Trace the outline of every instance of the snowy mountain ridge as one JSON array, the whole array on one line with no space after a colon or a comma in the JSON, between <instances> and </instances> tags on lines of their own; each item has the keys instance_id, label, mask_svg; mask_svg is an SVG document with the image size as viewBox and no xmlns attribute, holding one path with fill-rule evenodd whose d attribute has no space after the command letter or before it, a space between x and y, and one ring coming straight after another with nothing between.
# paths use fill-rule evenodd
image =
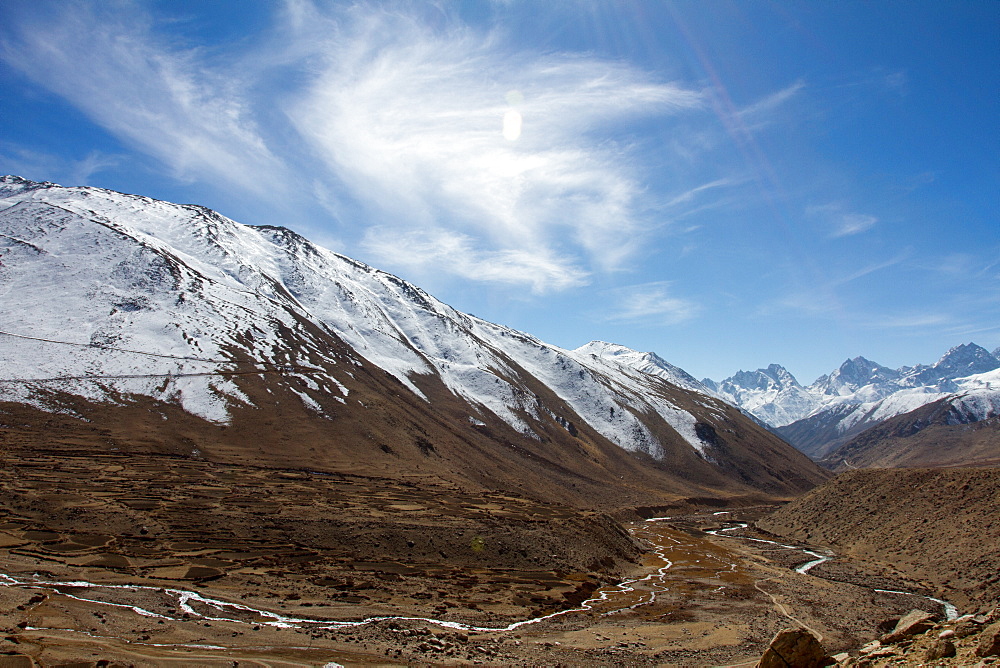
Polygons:
<instances>
[{"instance_id":1,"label":"snowy mountain ridge","mask_svg":"<svg viewBox=\"0 0 1000 668\"><path fill-rule=\"evenodd\" d=\"M783 367L776 364L753 372L740 371L719 383L706 378L702 383L722 398L746 410L774 427L780 427L821 412L832 406L851 404L873 404L901 391L906 396L935 395L935 399L966 389L963 379L1000 368L1000 358L974 343L952 347L933 365L919 365L893 370L861 357L846 360L838 369L820 377L808 386L803 386Z\"/></svg>"},{"instance_id":2,"label":"snowy mountain ridge","mask_svg":"<svg viewBox=\"0 0 1000 668\"><path fill-rule=\"evenodd\" d=\"M821 456L850 436L890 418L910 412L927 404L944 399L951 401L961 414L981 420L1000 414L1000 378L996 377L1000 364L1000 358L973 342L953 347L932 365L919 365L893 370L861 357L846 360L840 367L805 387L801 386L788 371L777 365L753 372L740 372L720 383L703 382L719 396L767 423L786 439L812 456Z\"/></svg>"},{"instance_id":3,"label":"snowy mountain ridge","mask_svg":"<svg viewBox=\"0 0 1000 668\"><path fill-rule=\"evenodd\" d=\"M716 395L772 426L791 423L810 413L820 405L819 400L805 388L801 386L791 373L778 364L771 364L767 368L754 371L741 371L719 383L706 378L701 382Z\"/></svg>"},{"instance_id":4,"label":"snowy mountain ridge","mask_svg":"<svg viewBox=\"0 0 1000 668\"><path fill-rule=\"evenodd\" d=\"M657 415L701 457L711 462L712 438L702 438L698 417L672 397L675 388L705 392L699 382L656 356L609 344L592 343L570 352L523 333L458 312L402 279L315 245L288 229L244 226L203 207L175 204L93 188L67 188L6 176L0 182L0 318L6 325L2 343L6 352L1 380L10 400L40 403L57 388L99 401L134 394L170 398L192 413L225 424L231 405L253 403L237 384L235 374L278 369L293 370L304 389L296 390L305 405L319 408L319 394L334 395L341 404L351 400L345 385L319 368L318 360L349 367L366 361L388 372L410 391L427 400L422 378L435 377L473 408L469 420L478 424L489 411L521 434L537 438L531 423L548 410L532 388L532 378L543 383L599 433L626 450L663 457L663 442L643 415ZM313 327L331 332L348 344L355 354L325 355ZM696 410L719 416L726 408L715 399L699 393ZM303 346L297 350L282 339L293 332Z\"/></svg>"}]
</instances>

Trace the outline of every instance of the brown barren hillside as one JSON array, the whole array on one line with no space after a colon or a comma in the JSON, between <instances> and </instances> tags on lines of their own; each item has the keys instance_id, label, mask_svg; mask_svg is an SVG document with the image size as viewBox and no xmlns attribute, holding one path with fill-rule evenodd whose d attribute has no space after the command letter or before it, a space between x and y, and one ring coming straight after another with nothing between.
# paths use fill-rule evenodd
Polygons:
<instances>
[{"instance_id":1,"label":"brown barren hillside","mask_svg":"<svg viewBox=\"0 0 1000 668\"><path fill-rule=\"evenodd\" d=\"M894 417L863 432L829 454L820 463L835 471L864 467L931 467L954 466L1000 466L1000 416L969 423L956 423L951 405L947 400L940 400L903 415Z\"/></svg>"},{"instance_id":2,"label":"brown barren hillside","mask_svg":"<svg viewBox=\"0 0 1000 668\"><path fill-rule=\"evenodd\" d=\"M962 610L995 605L1000 597L1000 467L931 469L871 469L846 472L757 522L759 529L815 545L826 545L843 555L886 566L924 582Z\"/></svg>"}]
</instances>

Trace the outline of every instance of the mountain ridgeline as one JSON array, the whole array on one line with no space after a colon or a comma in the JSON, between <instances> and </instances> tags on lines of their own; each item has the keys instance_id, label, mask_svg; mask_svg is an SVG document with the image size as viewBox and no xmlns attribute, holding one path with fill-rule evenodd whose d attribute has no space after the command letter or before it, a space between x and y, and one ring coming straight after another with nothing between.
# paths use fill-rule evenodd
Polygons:
<instances>
[{"instance_id":1,"label":"mountain ridgeline","mask_svg":"<svg viewBox=\"0 0 1000 668\"><path fill-rule=\"evenodd\" d=\"M655 505L702 496L792 497L827 478L816 465L687 374L654 355L600 342L567 351L510 328L458 312L407 281L315 245L286 227L241 225L204 207L174 204L95 188L69 188L7 176L0 180L0 300L3 413L53 415L80 421L78 445L270 466L433 481L469 489L504 491L581 506Z\"/></svg>"},{"instance_id":2,"label":"mountain ridgeline","mask_svg":"<svg viewBox=\"0 0 1000 668\"><path fill-rule=\"evenodd\" d=\"M779 435L805 453L835 470L869 466L919 466L988 465L1000 460L1000 446L994 436L1000 411L1000 349L991 352L971 342L951 348L935 364L891 369L861 357L848 360L830 374L822 376L808 386L802 386L784 367L774 364L754 372L742 371L719 383L706 379L702 383L716 394L765 422ZM920 432L932 427L934 435Z\"/></svg>"}]
</instances>

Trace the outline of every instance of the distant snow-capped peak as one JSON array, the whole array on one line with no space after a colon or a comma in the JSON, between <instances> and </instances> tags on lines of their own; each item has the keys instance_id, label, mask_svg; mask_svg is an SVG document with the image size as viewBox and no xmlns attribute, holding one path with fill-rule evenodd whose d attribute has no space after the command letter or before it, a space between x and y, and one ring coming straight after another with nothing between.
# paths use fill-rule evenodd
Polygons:
<instances>
[{"instance_id":1,"label":"distant snow-capped peak","mask_svg":"<svg viewBox=\"0 0 1000 668\"><path fill-rule=\"evenodd\" d=\"M801 387L787 370L776 364L751 372L741 371L718 384L707 379L703 382L720 396L774 427L780 427L836 409L839 420L846 429L871 419L881 420L908 411L962 389L959 378L1000 368L1000 358L973 343L956 346L947 352L933 365L918 365L894 370L860 356L847 360L831 373L820 377L807 387Z\"/></svg>"},{"instance_id":2,"label":"distant snow-capped peak","mask_svg":"<svg viewBox=\"0 0 1000 668\"><path fill-rule=\"evenodd\" d=\"M754 371L740 371L719 383L706 379L703 383L715 392L717 396L731 403L771 426L785 425L800 419L813 411L819 403L797 380L789 371L779 364L771 364L766 368L761 368Z\"/></svg>"},{"instance_id":3,"label":"distant snow-capped peak","mask_svg":"<svg viewBox=\"0 0 1000 668\"><path fill-rule=\"evenodd\" d=\"M990 371L1000 367L1000 359L985 349L973 343L968 343L953 347L944 354L939 360L929 367L916 367L905 378L905 385L913 387L943 384L942 390L953 387L952 382L957 378Z\"/></svg>"},{"instance_id":4,"label":"distant snow-capped peak","mask_svg":"<svg viewBox=\"0 0 1000 668\"><path fill-rule=\"evenodd\" d=\"M840 396L852 393L867 385L876 384L891 383L899 378L899 373L860 356L846 361L836 370L827 376L823 376L810 386L811 390L824 394Z\"/></svg>"}]
</instances>

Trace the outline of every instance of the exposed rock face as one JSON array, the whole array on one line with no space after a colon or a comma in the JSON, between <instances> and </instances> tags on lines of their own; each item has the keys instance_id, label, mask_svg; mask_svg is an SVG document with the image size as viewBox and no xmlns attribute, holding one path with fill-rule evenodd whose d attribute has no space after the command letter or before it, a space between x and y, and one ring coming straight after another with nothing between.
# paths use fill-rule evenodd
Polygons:
<instances>
[{"instance_id":1,"label":"exposed rock face","mask_svg":"<svg viewBox=\"0 0 1000 668\"><path fill-rule=\"evenodd\" d=\"M22 654L13 654L9 655L4 655L0 656L0 668L33 668L36 664L30 656Z\"/></svg>"},{"instance_id":2,"label":"exposed rock face","mask_svg":"<svg viewBox=\"0 0 1000 668\"><path fill-rule=\"evenodd\" d=\"M901 634L895 640L886 635L881 641L876 640L855 651L844 652L832 657L837 666L857 668L887 668L899 666L919 666L923 665L985 668L992 665L998 665L996 656L1000 656L1000 609L995 608L983 614L968 614L954 620L934 622L925 619L926 613L913 611L896 626L905 627L915 633ZM928 623L928 628L921 630Z\"/></svg>"},{"instance_id":3,"label":"exposed rock face","mask_svg":"<svg viewBox=\"0 0 1000 668\"><path fill-rule=\"evenodd\" d=\"M957 652L956 646L951 640L945 639L938 639L931 648L927 650L925 657L927 661L935 661L956 656Z\"/></svg>"},{"instance_id":4,"label":"exposed rock face","mask_svg":"<svg viewBox=\"0 0 1000 668\"><path fill-rule=\"evenodd\" d=\"M830 663L828 658L821 644L811 632L803 628L781 630L773 639L758 664L758 668L820 668Z\"/></svg>"}]
</instances>

